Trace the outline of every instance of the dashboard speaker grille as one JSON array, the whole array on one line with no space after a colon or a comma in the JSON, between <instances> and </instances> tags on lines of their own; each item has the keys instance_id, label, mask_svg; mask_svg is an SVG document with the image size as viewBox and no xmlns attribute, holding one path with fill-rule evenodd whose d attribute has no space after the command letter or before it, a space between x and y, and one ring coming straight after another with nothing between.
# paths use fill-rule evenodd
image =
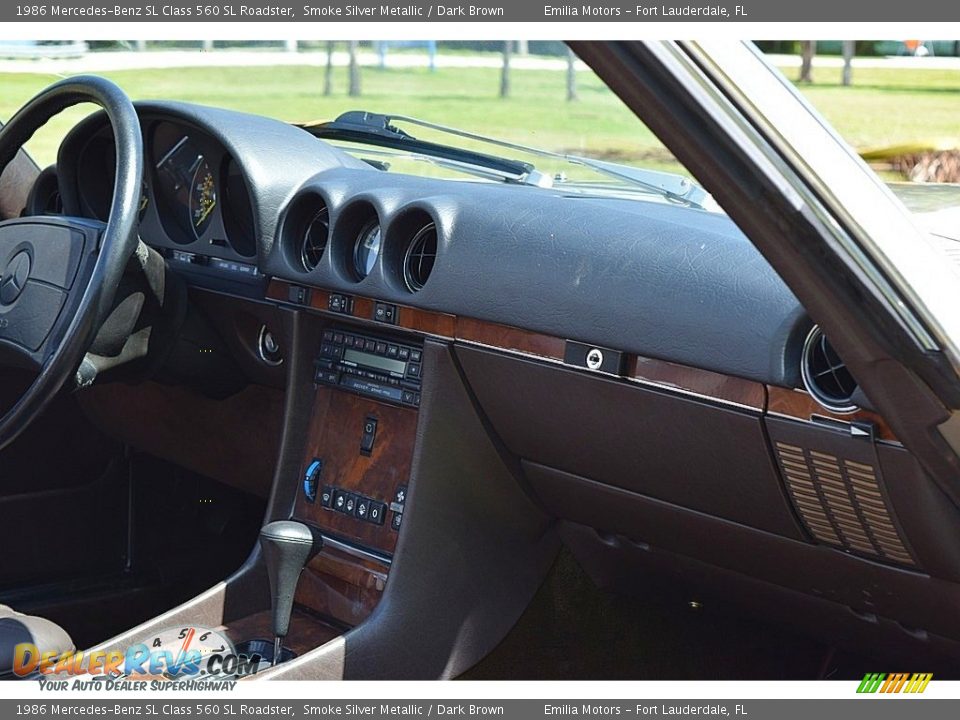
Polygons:
<instances>
[{"instance_id":1,"label":"dashboard speaker grille","mask_svg":"<svg viewBox=\"0 0 960 720\"><path fill-rule=\"evenodd\" d=\"M916 567L916 563L897 529L881 488L876 470L872 465L776 440L776 455L791 499L808 531L818 541L847 551L899 565Z\"/></svg>"}]
</instances>

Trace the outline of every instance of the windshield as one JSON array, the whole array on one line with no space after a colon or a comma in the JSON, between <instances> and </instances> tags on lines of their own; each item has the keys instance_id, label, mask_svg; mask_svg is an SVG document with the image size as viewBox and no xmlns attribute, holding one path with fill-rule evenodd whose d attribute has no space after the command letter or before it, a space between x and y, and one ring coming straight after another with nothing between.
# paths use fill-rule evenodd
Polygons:
<instances>
[{"instance_id":1,"label":"windshield","mask_svg":"<svg viewBox=\"0 0 960 720\"><path fill-rule=\"evenodd\" d=\"M0 121L53 80L69 74L95 72L117 81L132 98L182 100L271 116L292 123L310 125L332 121L353 110L390 116L394 125L418 140L490 154L531 166L536 171L524 183L578 193L673 202L690 174L614 94L560 42L268 42L152 42L95 41L43 42L20 41L0 47ZM778 67L916 213L929 214L954 206L955 193L910 192L910 186L960 182L960 161L952 100L960 90L960 62L957 43L926 41L908 46L902 41L828 42L770 41L758 45ZM383 170L474 182L504 182L503 177L413 151L373 146L364 141L331 141ZM26 147L41 168L54 163L62 136L90 109L75 108L57 116ZM397 118L412 118L466 133L459 135ZM635 168L671 176L637 176L622 168ZM717 209L706 196L687 204ZM492 145L481 137L503 141L513 147Z\"/></svg>"}]
</instances>

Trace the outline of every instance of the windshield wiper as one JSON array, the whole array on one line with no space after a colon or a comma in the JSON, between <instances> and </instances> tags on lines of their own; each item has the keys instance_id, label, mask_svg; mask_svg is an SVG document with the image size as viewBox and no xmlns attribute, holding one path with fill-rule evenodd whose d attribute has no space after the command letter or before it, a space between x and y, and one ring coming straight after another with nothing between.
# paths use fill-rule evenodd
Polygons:
<instances>
[{"instance_id":1,"label":"windshield wiper","mask_svg":"<svg viewBox=\"0 0 960 720\"><path fill-rule=\"evenodd\" d=\"M301 125L301 127L320 139L351 142L388 148L401 151L409 156L444 161L436 164L465 169L486 177L496 177L507 182L550 187L549 178L538 172L532 164L418 139L391 123L397 119L409 122L407 118L360 111L347 111L331 122Z\"/></svg>"},{"instance_id":2,"label":"windshield wiper","mask_svg":"<svg viewBox=\"0 0 960 720\"><path fill-rule=\"evenodd\" d=\"M303 125L304 129L321 138L372 144L450 161L497 172L507 181L552 188L554 181L564 182L562 177L553 178L537 171L533 164L431 142L418 140L392 123L401 122L459 137L542 157L560 160L585 167L662 197L702 209L709 193L682 175L646 169L569 154L549 151L482 135L406 116L376 114L363 111L348 111L332 122Z\"/></svg>"}]
</instances>

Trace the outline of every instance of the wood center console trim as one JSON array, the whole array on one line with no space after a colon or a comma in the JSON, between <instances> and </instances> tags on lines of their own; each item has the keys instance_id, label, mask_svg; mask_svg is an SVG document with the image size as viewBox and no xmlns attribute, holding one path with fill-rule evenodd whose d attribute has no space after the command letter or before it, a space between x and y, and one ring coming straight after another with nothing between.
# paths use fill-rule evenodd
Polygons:
<instances>
[{"instance_id":1,"label":"wood center console trim","mask_svg":"<svg viewBox=\"0 0 960 720\"><path fill-rule=\"evenodd\" d=\"M315 389L314 408L309 427L306 451L301 468L301 482L306 469L315 458L324 461L318 485L331 486L390 505L397 487L407 483L411 470L418 414L415 409L393 406L336 389L321 386ZM398 533L390 528L391 511L387 511L381 526L323 507L319 495L315 502L308 502L300 483L293 514L294 518L311 524L340 538L391 556L397 541ZM360 445L364 422L369 416L377 420L376 440L370 455L361 454Z\"/></svg>"}]
</instances>

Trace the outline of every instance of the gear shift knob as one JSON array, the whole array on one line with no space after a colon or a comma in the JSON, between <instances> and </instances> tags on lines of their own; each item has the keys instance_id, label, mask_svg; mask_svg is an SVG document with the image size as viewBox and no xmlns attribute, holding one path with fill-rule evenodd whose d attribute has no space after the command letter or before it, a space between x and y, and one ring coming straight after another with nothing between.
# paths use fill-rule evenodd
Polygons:
<instances>
[{"instance_id":1,"label":"gear shift knob","mask_svg":"<svg viewBox=\"0 0 960 720\"><path fill-rule=\"evenodd\" d=\"M279 658L281 640L288 634L295 593L300 574L308 561L323 548L323 540L319 533L301 522L287 520L271 522L261 529L259 538L268 573L271 593L272 627L275 638L274 665Z\"/></svg>"}]
</instances>

